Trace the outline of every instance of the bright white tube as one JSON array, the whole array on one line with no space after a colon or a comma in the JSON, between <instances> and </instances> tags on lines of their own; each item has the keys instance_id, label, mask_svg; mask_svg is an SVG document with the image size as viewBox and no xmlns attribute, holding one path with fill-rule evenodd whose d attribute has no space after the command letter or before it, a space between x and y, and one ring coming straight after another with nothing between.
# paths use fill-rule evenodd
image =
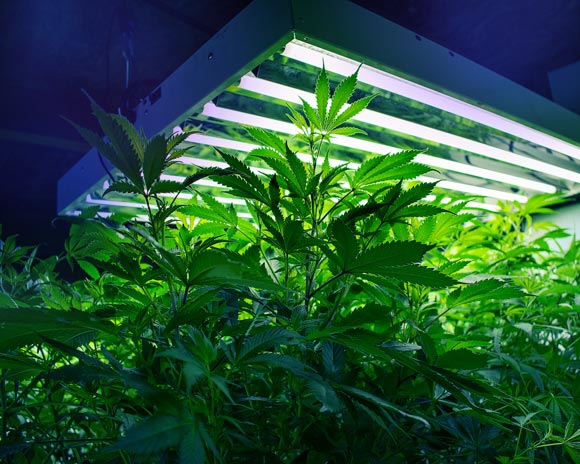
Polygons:
<instances>
[{"instance_id":1,"label":"bright white tube","mask_svg":"<svg viewBox=\"0 0 580 464\"><path fill-rule=\"evenodd\" d=\"M362 65L357 76L359 81L443 110L545 147L559 152L576 159L580 160L580 147L507 118L445 94L367 65ZM286 45L283 55L302 62L321 68L323 64L330 71L345 76L354 73L359 66L358 62L326 51L322 49L300 41L295 40Z\"/></svg>"},{"instance_id":2,"label":"bright white tube","mask_svg":"<svg viewBox=\"0 0 580 464\"><path fill-rule=\"evenodd\" d=\"M519 166L525 166L530 169L550 174L580 183L580 174L566 170L516 154L421 125L369 110L364 110L352 119L354 119L386 129L424 139ZM418 162L434 167L448 170L509 184L545 193L555 193L557 189L553 185L514 176L491 170L477 167L424 154L420 154L414 159ZM310 93L247 75L241 78L240 88L264 95L294 103L301 103L301 98L314 106L316 97ZM401 149L384 146L390 152L397 152Z\"/></svg>"}]
</instances>

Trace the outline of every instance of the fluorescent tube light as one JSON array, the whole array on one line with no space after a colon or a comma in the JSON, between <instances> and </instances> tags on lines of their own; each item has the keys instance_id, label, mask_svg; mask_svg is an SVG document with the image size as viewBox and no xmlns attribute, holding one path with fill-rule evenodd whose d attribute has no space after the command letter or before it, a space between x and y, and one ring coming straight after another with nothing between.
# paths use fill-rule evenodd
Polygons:
<instances>
[{"instance_id":1,"label":"fluorescent tube light","mask_svg":"<svg viewBox=\"0 0 580 464\"><path fill-rule=\"evenodd\" d=\"M142 209L147 208L147 205L143 203L130 202L113 200L101 199L92 198L92 197L89 193L85 198L85 202L90 204L94 204L108 206L115 206L124 207L137 208ZM151 209L157 209L157 206L154 204L150 204Z\"/></svg>"},{"instance_id":2,"label":"fluorescent tube light","mask_svg":"<svg viewBox=\"0 0 580 464\"><path fill-rule=\"evenodd\" d=\"M386 129L424 139L502 161L540 171L580 182L580 174L558 168L546 163L538 162L532 159L451 134L370 110L364 110L352 119L354 119ZM420 154L414 159L418 162L434 167L444 169L513 185L545 193L554 193L558 190L552 185L469 165L424 154ZM291 87L247 75L241 78L239 88L294 103L301 104L301 98L312 105L316 104L314 95ZM397 152L401 150L393 147L385 147L391 152Z\"/></svg>"},{"instance_id":3,"label":"fluorescent tube light","mask_svg":"<svg viewBox=\"0 0 580 464\"><path fill-rule=\"evenodd\" d=\"M414 100L476 122L559 152L576 159L580 161L580 147L502 116L421 85L367 65L362 65L358 74L358 80L373 86ZM354 73L360 64L355 61L300 41L295 40L286 45L283 55L319 68L323 65L330 71L345 76Z\"/></svg>"},{"instance_id":4,"label":"fluorescent tube light","mask_svg":"<svg viewBox=\"0 0 580 464\"><path fill-rule=\"evenodd\" d=\"M452 181L442 180L425 176L419 176L417 179L423 182L434 182L438 181L438 187L445 189L458 191L460 192L473 194L479 196L489 197L499 199L511 201L518 201L522 203L527 202L528 198L525 196L513 193L495 190L456 182Z\"/></svg>"},{"instance_id":5,"label":"fluorescent tube light","mask_svg":"<svg viewBox=\"0 0 580 464\"><path fill-rule=\"evenodd\" d=\"M292 124L274 120L260 116L252 115L234 110L218 107L214 103L210 102L204 106L203 115L214 118L246 125L259 127L287 134L297 134L297 128ZM446 181L441 181L438 185L443 188L499 199L515 199L521 202L527 201L526 196L473 186L456 182ZM347 147L354 148L372 153L385 153L393 150L400 151L400 150L373 142L341 136L337 136L333 139L335 144Z\"/></svg>"}]
</instances>

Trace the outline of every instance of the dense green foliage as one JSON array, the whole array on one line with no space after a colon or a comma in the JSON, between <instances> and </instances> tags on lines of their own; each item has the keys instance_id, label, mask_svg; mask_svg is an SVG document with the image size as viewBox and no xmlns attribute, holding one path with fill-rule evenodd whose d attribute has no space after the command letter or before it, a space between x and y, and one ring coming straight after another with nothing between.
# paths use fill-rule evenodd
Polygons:
<instances>
[{"instance_id":1,"label":"dense green foliage","mask_svg":"<svg viewBox=\"0 0 580 464\"><path fill-rule=\"evenodd\" d=\"M185 152L179 147L188 134L147 139L120 116L105 114L95 103L92 107L108 140L79 127L81 134L118 168L121 177L108 190L139 195L146 205L147 221L118 213L104 219L92 208L74 221L64 256L39 261L33 249L18 248L13 236L0 242L0 389L2 414L0 458L12 463L87 462L129 463L136 462L231 463L580 462L578 302L579 241L563 251L555 241L568 235L551 224L532 224L532 215L545 212L558 198L538 195L525 204L504 205L501 213L479 216L463 212L466 201L423 201L437 186L412 180L430 169L413 161L415 151L372 157L355 170L330 163L333 134L354 135L361 130L343 125L370 103L372 96L348 104L356 84L356 75L345 78L332 93L326 72L321 72L316 87L316 107L291 108L291 118L302 134L287 141L260 129L247 128L260 147L247 154L276 173L262 176L250 169L242 157L218 151L227 168L201 169L182 182L162 180L163 171ZM252 218L248 220L195 185L207 177L227 188L231 196L245 201ZM66 283L54 272L58 260L81 267L87 278ZM186 189L196 195L188 202L177 196ZM310 162L301 161L298 152L311 154Z\"/></svg>"}]
</instances>

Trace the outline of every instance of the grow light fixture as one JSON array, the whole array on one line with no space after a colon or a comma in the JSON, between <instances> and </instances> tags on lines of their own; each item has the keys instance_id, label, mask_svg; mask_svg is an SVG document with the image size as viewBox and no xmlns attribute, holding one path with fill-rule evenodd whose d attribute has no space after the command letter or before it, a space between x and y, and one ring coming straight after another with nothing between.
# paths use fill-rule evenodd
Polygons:
<instances>
[{"instance_id":1,"label":"grow light fixture","mask_svg":"<svg viewBox=\"0 0 580 464\"><path fill-rule=\"evenodd\" d=\"M332 53L300 41L292 41L285 48L283 55L303 62L321 68L323 63L327 70L343 76L347 76L353 73L360 67L358 74L358 80L378 88L415 100L487 126L546 147L552 150L560 152L580 161L580 148L567 142L529 127L500 115L421 85L401 78L395 75Z\"/></svg>"},{"instance_id":2,"label":"grow light fixture","mask_svg":"<svg viewBox=\"0 0 580 464\"><path fill-rule=\"evenodd\" d=\"M422 139L426 139L456 148L502 161L517 165L525 161L530 169L548 173L564 179L580 182L580 174L555 167L549 164L526 159L521 156L460 137L404 120L369 110L364 110L352 119ZM501 173L427 155L421 154L414 159L418 162L434 167L463 173L546 193L555 193L557 189L552 185ZM240 88L287 101L293 103L300 104L302 99L315 106L315 95L310 93L246 75L240 81ZM385 146L381 147L372 145L377 153L395 153L402 150L397 148ZM348 145L353 148L363 146L359 140ZM206 114L215 114L215 109L211 108ZM269 127L277 127L276 124Z\"/></svg>"},{"instance_id":3,"label":"grow light fixture","mask_svg":"<svg viewBox=\"0 0 580 464\"><path fill-rule=\"evenodd\" d=\"M418 179L437 183L439 188L484 198L469 203L472 208L497 210L496 200L525 202L531 194L560 192L572 196L580 192L580 117L427 40L417 41L416 35L346 0L254 0L245 10L189 59L155 91L155 95L138 106L136 123L150 137L158 133L172 133L196 126L200 131L189 136L183 145L189 149L162 178L180 181L200 167L226 167L212 148L216 147L245 158L255 173L267 177L273 172L247 154L257 146L243 126L259 127L292 138L299 130L287 119L288 105L300 105L300 97L312 104L314 85L323 63L332 85L358 69L359 95L378 94L370 106L353 120L353 124L367 132L367 136L334 136L330 165L346 164L354 170L369 156L380 156L408 149L426 149L414 159L433 168L434 172ZM58 182L58 206L60 214L74 214L88 204L99 204L103 213L129 209L142 214L144 204L129 195L113 192L103 198L105 173L94 150L89 153ZM229 198L223 186L209 179L201 179L194 188L206 191L219 201L234 205L242 215L247 215L243 201ZM179 201L187 202L195 196L195 192L183 192ZM310 155L298 153L299 158L309 163Z\"/></svg>"}]
</instances>

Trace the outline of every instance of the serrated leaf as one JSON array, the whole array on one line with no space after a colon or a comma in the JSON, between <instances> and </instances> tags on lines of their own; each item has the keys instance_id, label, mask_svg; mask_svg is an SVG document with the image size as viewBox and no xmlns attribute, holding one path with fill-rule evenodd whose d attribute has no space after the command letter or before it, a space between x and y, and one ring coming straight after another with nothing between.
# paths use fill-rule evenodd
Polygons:
<instances>
[{"instance_id":1,"label":"serrated leaf","mask_svg":"<svg viewBox=\"0 0 580 464\"><path fill-rule=\"evenodd\" d=\"M351 127L349 126L347 127L342 127L336 128L332 130L332 135L340 135L347 136L360 135L364 135L368 134L363 130L355 127Z\"/></svg>"},{"instance_id":2,"label":"serrated leaf","mask_svg":"<svg viewBox=\"0 0 580 464\"><path fill-rule=\"evenodd\" d=\"M285 142L281 138L269 131L263 129L249 126L251 127L245 127L248 132L255 140L263 145L272 149L279 154L283 156L285 153Z\"/></svg>"},{"instance_id":3,"label":"serrated leaf","mask_svg":"<svg viewBox=\"0 0 580 464\"><path fill-rule=\"evenodd\" d=\"M326 119L326 127L332 127L336 126L335 121L339 112L348 101L354 91L357 82L358 68L356 72L342 80L338 85L333 94L330 107Z\"/></svg>"},{"instance_id":4,"label":"serrated leaf","mask_svg":"<svg viewBox=\"0 0 580 464\"><path fill-rule=\"evenodd\" d=\"M376 94L370 95L357 100L351 104L340 114L336 118L333 123L333 127L337 127L353 118L366 108L369 104L376 96ZM336 133L334 129L332 133Z\"/></svg>"},{"instance_id":5,"label":"serrated leaf","mask_svg":"<svg viewBox=\"0 0 580 464\"><path fill-rule=\"evenodd\" d=\"M338 380L341 376L344 370L346 363L345 347L327 340L322 341L322 358L324 370L329 377L334 380Z\"/></svg>"},{"instance_id":6,"label":"serrated leaf","mask_svg":"<svg viewBox=\"0 0 580 464\"><path fill-rule=\"evenodd\" d=\"M91 262L84 260L77 260L77 263L86 274L93 279L96 280L100 277L100 274L98 270Z\"/></svg>"},{"instance_id":7,"label":"serrated leaf","mask_svg":"<svg viewBox=\"0 0 580 464\"><path fill-rule=\"evenodd\" d=\"M179 445L179 464L204 464L206 461L205 451L202 440L199 434L195 429L190 429L184 436Z\"/></svg>"},{"instance_id":8,"label":"serrated leaf","mask_svg":"<svg viewBox=\"0 0 580 464\"><path fill-rule=\"evenodd\" d=\"M396 211L411 204L421 200L425 198L433 189L436 186L437 182L431 183L420 183L407 190L403 191L396 200L393 205L393 210Z\"/></svg>"},{"instance_id":9,"label":"serrated leaf","mask_svg":"<svg viewBox=\"0 0 580 464\"><path fill-rule=\"evenodd\" d=\"M173 416L160 415L151 417L147 419L142 423L128 430L126 436L107 449L110 450L124 450L142 455L146 455L161 451L171 447L177 446L181 441L183 437L192 426L181 418Z\"/></svg>"},{"instance_id":10,"label":"serrated leaf","mask_svg":"<svg viewBox=\"0 0 580 464\"><path fill-rule=\"evenodd\" d=\"M268 328L246 339L243 344L238 354L237 359L238 364L248 359L251 355L280 344L295 344L301 339L300 335L290 330L278 327L274 327L272 328Z\"/></svg>"},{"instance_id":11,"label":"serrated leaf","mask_svg":"<svg viewBox=\"0 0 580 464\"><path fill-rule=\"evenodd\" d=\"M369 325L381 325L390 322L391 317L389 314L391 309L377 303L367 303L365 306L355 309L343 318L335 321L334 324L336 326L352 328L360 328Z\"/></svg>"},{"instance_id":12,"label":"serrated leaf","mask_svg":"<svg viewBox=\"0 0 580 464\"><path fill-rule=\"evenodd\" d=\"M170 193L179 193L182 189L182 183L177 181L169 180L159 180L153 184L149 190L149 194Z\"/></svg>"},{"instance_id":13,"label":"serrated leaf","mask_svg":"<svg viewBox=\"0 0 580 464\"><path fill-rule=\"evenodd\" d=\"M305 386L305 392L311 395L322 404L319 412L337 412L342 408L342 404L333 388L326 382L315 379L307 379Z\"/></svg>"},{"instance_id":14,"label":"serrated leaf","mask_svg":"<svg viewBox=\"0 0 580 464\"><path fill-rule=\"evenodd\" d=\"M502 281L495 279L485 279L455 290L448 295L447 302L448 307L454 307L465 304L490 300L504 300L516 298L521 298L526 295L521 289L507 285Z\"/></svg>"},{"instance_id":15,"label":"serrated leaf","mask_svg":"<svg viewBox=\"0 0 580 464\"><path fill-rule=\"evenodd\" d=\"M444 353L438 357L436 364L439 367L449 369L469 370L485 368L490 358L486 353L477 353L462 347L461 349L451 350Z\"/></svg>"},{"instance_id":16,"label":"serrated leaf","mask_svg":"<svg viewBox=\"0 0 580 464\"><path fill-rule=\"evenodd\" d=\"M261 353L259 354L247 357L243 362L248 365L259 364L269 367L281 368L291 372L297 375L303 376L314 370L309 366L298 359L289 355L285 355L277 353Z\"/></svg>"},{"instance_id":17,"label":"serrated leaf","mask_svg":"<svg viewBox=\"0 0 580 464\"><path fill-rule=\"evenodd\" d=\"M104 196L111 192L112 192L140 194L144 193L132 183L127 181L115 181L109 185L109 186L102 195Z\"/></svg>"},{"instance_id":18,"label":"serrated leaf","mask_svg":"<svg viewBox=\"0 0 580 464\"><path fill-rule=\"evenodd\" d=\"M172 152L177 146L185 141L191 135L197 132L192 130L193 131L187 131L173 134L168 138L166 142L166 146L167 152Z\"/></svg>"},{"instance_id":19,"label":"serrated leaf","mask_svg":"<svg viewBox=\"0 0 580 464\"><path fill-rule=\"evenodd\" d=\"M119 169L137 186L142 186L142 181L140 171L142 154L140 155L136 141L139 137L131 123L122 116L106 113L93 101L91 101L92 110L98 120L105 135L109 140L116 154L116 165L111 159L110 161Z\"/></svg>"},{"instance_id":20,"label":"serrated leaf","mask_svg":"<svg viewBox=\"0 0 580 464\"><path fill-rule=\"evenodd\" d=\"M412 265L410 266L403 266L396 268L383 268L377 273L383 276L391 277L401 281L418 284L433 288L441 288L451 286L457 284L457 281L445 274L433 269L417 265Z\"/></svg>"},{"instance_id":21,"label":"serrated leaf","mask_svg":"<svg viewBox=\"0 0 580 464\"><path fill-rule=\"evenodd\" d=\"M300 195L302 198L305 194L307 180L307 176L304 164L288 146L286 143L286 158L296 180L296 185L298 186Z\"/></svg>"},{"instance_id":22,"label":"serrated leaf","mask_svg":"<svg viewBox=\"0 0 580 464\"><path fill-rule=\"evenodd\" d=\"M344 223L342 220L339 219L332 222L330 226L330 230L332 235L332 239L335 249L336 256L339 258L341 270L346 270L349 264L353 262L358 254L360 248L353 229Z\"/></svg>"},{"instance_id":23,"label":"serrated leaf","mask_svg":"<svg viewBox=\"0 0 580 464\"><path fill-rule=\"evenodd\" d=\"M86 336L91 339L100 331L111 333L116 333L115 325L84 312L76 311L51 310L31 308L0 309L0 351L9 351L22 346L43 343L43 337L54 339L72 345Z\"/></svg>"},{"instance_id":24,"label":"serrated leaf","mask_svg":"<svg viewBox=\"0 0 580 464\"><path fill-rule=\"evenodd\" d=\"M320 182L319 187L319 192L325 192L331 187L337 185L340 180L344 177L344 173L350 169L346 163L330 169L324 174Z\"/></svg>"},{"instance_id":25,"label":"serrated leaf","mask_svg":"<svg viewBox=\"0 0 580 464\"><path fill-rule=\"evenodd\" d=\"M305 132L308 130L309 126L305 119L303 115L294 109L292 106L288 105L288 109L292 112L288 115L287 114L288 117L296 127L298 127L301 131Z\"/></svg>"},{"instance_id":26,"label":"serrated leaf","mask_svg":"<svg viewBox=\"0 0 580 464\"><path fill-rule=\"evenodd\" d=\"M301 196L303 195L303 189L300 185L297 177L288 163L285 158L280 157L275 150L267 148L258 148L250 152L249 155L255 156L265 161L276 173L284 183L287 189L296 195Z\"/></svg>"},{"instance_id":27,"label":"serrated leaf","mask_svg":"<svg viewBox=\"0 0 580 464\"><path fill-rule=\"evenodd\" d=\"M204 179L202 178L210 177L214 180L218 180L224 176L230 176L233 172L229 169L225 169L217 167L208 167L204 168L198 169L198 171L191 175L187 176L185 180L181 184L181 188L184 189L189 187L199 180Z\"/></svg>"},{"instance_id":28,"label":"serrated leaf","mask_svg":"<svg viewBox=\"0 0 580 464\"><path fill-rule=\"evenodd\" d=\"M407 206L398 210L393 214L389 215L389 220L394 220L401 219L409 217L422 217L424 218L448 212L448 211L442 208L431 205L420 204L414 205Z\"/></svg>"},{"instance_id":29,"label":"serrated leaf","mask_svg":"<svg viewBox=\"0 0 580 464\"><path fill-rule=\"evenodd\" d=\"M360 389L344 385L340 385L336 388L353 395L374 405L391 412L395 412L401 415L423 423L426 427L430 428L430 425L423 417L408 413L407 411L373 394Z\"/></svg>"},{"instance_id":30,"label":"serrated leaf","mask_svg":"<svg viewBox=\"0 0 580 464\"><path fill-rule=\"evenodd\" d=\"M408 150L389 155L378 156L368 159L356 170L353 178L352 187L357 188L387 181L393 179L393 171L399 169L405 168L420 152L415 150ZM394 177L398 179L402 177Z\"/></svg>"},{"instance_id":31,"label":"serrated leaf","mask_svg":"<svg viewBox=\"0 0 580 464\"><path fill-rule=\"evenodd\" d=\"M249 193L250 198L259 200L265 204L268 204L269 197L268 197L265 185L259 177L251 171L249 167L237 158L222 151L217 148L216 149L220 155L239 177L236 178L232 177L214 178L214 180L227 186L233 186L234 192L245 193L244 197L247 198ZM243 184L238 181L243 179Z\"/></svg>"},{"instance_id":32,"label":"serrated leaf","mask_svg":"<svg viewBox=\"0 0 580 464\"><path fill-rule=\"evenodd\" d=\"M143 160L144 152L143 141L139 133L131 122L127 118L122 115L112 113L111 115L114 120L121 128L125 135L128 142L139 160Z\"/></svg>"},{"instance_id":33,"label":"serrated leaf","mask_svg":"<svg viewBox=\"0 0 580 464\"><path fill-rule=\"evenodd\" d=\"M6 380L19 381L34 377L44 372L48 371L48 368L40 363L36 362L33 358L14 353L0 353L0 369L5 369Z\"/></svg>"},{"instance_id":34,"label":"serrated leaf","mask_svg":"<svg viewBox=\"0 0 580 464\"><path fill-rule=\"evenodd\" d=\"M301 98L304 113L310 124L312 126L318 130L322 130L322 124L315 109L311 106L308 102Z\"/></svg>"},{"instance_id":35,"label":"serrated leaf","mask_svg":"<svg viewBox=\"0 0 580 464\"><path fill-rule=\"evenodd\" d=\"M355 274L371 272L372 273L380 273L386 268L397 267L419 262L423 257L426 252L434 247L431 245L424 244L414 241L392 241L368 249L360 254L356 259L348 262L345 271Z\"/></svg>"},{"instance_id":36,"label":"serrated leaf","mask_svg":"<svg viewBox=\"0 0 580 464\"><path fill-rule=\"evenodd\" d=\"M315 93L317 105L317 113L320 120L323 126L326 124L326 118L328 103L330 96L330 90L328 78L325 68L323 63L322 69L318 76L315 87Z\"/></svg>"},{"instance_id":37,"label":"serrated leaf","mask_svg":"<svg viewBox=\"0 0 580 464\"><path fill-rule=\"evenodd\" d=\"M165 137L162 135L157 135L150 140L145 149L143 160L143 174L146 188L151 187L160 177L164 167L167 151L167 145Z\"/></svg>"},{"instance_id":38,"label":"serrated leaf","mask_svg":"<svg viewBox=\"0 0 580 464\"><path fill-rule=\"evenodd\" d=\"M405 165L397 167L391 169L386 173L383 174L383 179L388 180L397 180L402 179L406 180L413 179L417 178L417 177L427 173L433 171L433 167L418 163L412 162Z\"/></svg>"}]
</instances>

